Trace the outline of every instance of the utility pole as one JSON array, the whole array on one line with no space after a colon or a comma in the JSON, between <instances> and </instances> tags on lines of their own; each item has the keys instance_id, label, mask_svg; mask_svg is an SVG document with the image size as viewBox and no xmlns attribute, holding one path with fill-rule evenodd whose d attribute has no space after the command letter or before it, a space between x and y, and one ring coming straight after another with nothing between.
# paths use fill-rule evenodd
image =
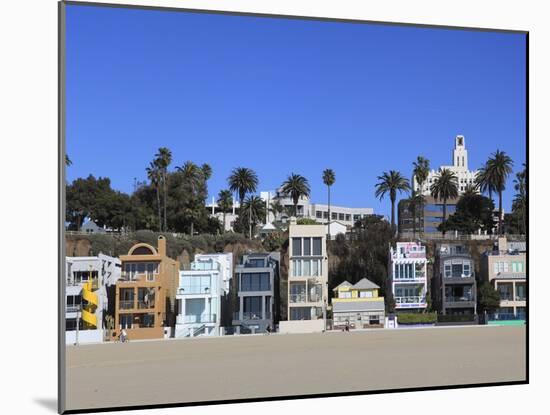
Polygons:
<instances>
[{"instance_id":1,"label":"utility pole","mask_svg":"<svg viewBox=\"0 0 550 415\"><path fill-rule=\"evenodd\" d=\"M75 347L76 346L78 346L79 342L79 328L80 318L82 307L82 301L79 305L77 312L76 323L75 344L74 342Z\"/></svg>"}]
</instances>

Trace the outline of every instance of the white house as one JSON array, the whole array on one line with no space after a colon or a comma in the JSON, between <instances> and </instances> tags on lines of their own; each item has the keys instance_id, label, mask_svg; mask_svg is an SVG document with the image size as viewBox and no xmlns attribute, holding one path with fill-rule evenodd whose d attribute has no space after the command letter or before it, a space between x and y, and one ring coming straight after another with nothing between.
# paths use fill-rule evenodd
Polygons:
<instances>
[{"instance_id":1,"label":"white house","mask_svg":"<svg viewBox=\"0 0 550 415\"><path fill-rule=\"evenodd\" d=\"M91 257L66 257L65 315L66 329L66 344L72 344L76 343L101 342L104 338L104 332L107 328L104 317L109 308L108 297L108 289L115 286L121 275L121 263L120 259L101 254Z\"/></svg>"},{"instance_id":2,"label":"white house","mask_svg":"<svg viewBox=\"0 0 550 415\"><path fill-rule=\"evenodd\" d=\"M202 335L216 336L220 334L222 323L222 313L229 291L233 268L233 257L231 252L221 254L199 254L195 256L195 260L191 263L189 270L180 271L179 282L176 296L177 310L175 337L192 337Z\"/></svg>"},{"instance_id":3,"label":"white house","mask_svg":"<svg viewBox=\"0 0 550 415\"><path fill-rule=\"evenodd\" d=\"M427 298L427 268L426 247L417 242L396 242L396 248L390 247L389 258L389 282L394 299L396 310L421 310L427 307L426 296Z\"/></svg>"}]
</instances>

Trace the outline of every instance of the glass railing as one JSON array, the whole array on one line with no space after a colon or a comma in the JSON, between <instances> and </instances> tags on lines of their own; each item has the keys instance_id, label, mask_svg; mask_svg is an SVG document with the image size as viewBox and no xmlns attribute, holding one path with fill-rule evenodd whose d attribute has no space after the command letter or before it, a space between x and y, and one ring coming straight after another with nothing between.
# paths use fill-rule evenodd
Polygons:
<instances>
[{"instance_id":1,"label":"glass railing","mask_svg":"<svg viewBox=\"0 0 550 415\"><path fill-rule=\"evenodd\" d=\"M404 296L400 297L394 297L396 304L402 304L421 303L425 303L425 297L421 296Z\"/></svg>"},{"instance_id":2,"label":"glass railing","mask_svg":"<svg viewBox=\"0 0 550 415\"><path fill-rule=\"evenodd\" d=\"M289 302L292 303L304 303L306 302L307 298L306 294L290 294L289 298Z\"/></svg>"},{"instance_id":3,"label":"glass railing","mask_svg":"<svg viewBox=\"0 0 550 415\"><path fill-rule=\"evenodd\" d=\"M181 315L177 317L177 322L181 324L204 323L215 323L217 315L215 314L203 314L201 315L187 315L181 316Z\"/></svg>"},{"instance_id":4,"label":"glass railing","mask_svg":"<svg viewBox=\"0 0 550 415\"><path fill-rule=\"evenodd\" d=\"M119 309L123 310L126 309L133 309L135 305L134 301L132 300L124 300L119 302Z\"/></svg>"}]
</instances>

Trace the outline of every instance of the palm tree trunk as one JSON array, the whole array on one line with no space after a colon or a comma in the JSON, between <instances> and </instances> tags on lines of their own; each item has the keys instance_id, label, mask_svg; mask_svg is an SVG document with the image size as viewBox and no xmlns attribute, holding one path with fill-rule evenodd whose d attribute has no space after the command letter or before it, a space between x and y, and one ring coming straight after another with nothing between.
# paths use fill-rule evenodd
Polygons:
<instances>
[{"instance_id":1,"label":"palm tree trunk","mask_svg":"<svg viewBox=\"0 0 550 415\"><path fill-rule=\"evenodd\" d=\"M166 215L167 210L166 201L167 203L166 184L166 172L164 172L163 175L163 184L164 204L164 226L163 226L165 233L167 229L167 213Z\"/></svg>"},{"instance_id":2,"label":"palm tree trunk","mask_svg":"<svg viewBox=\"0 0 550 415\"><path fill-rule=\"evenodd\" d=\"M413 201L413 238L416 238L416 220L417 214L416 203L417 202Z\"/></svg>"},{"instance_id":3,"label":"palm tree trunk","mask_svg":"<svg viewBox=\"0 0 550 415\"><path fill-rule=\"evenodd\" d=\"M249 239L252 239L252 222L251 220L252 204L250 200L249 207ZM249 200L251 199L250 197Z\"/></svg>"},{"instance_id":4,"label":"palm tree trunk","mask_svg":"<svg viewBox=\"0 0 550 415\"><path fill-rule=\"evenodd\" d=\"M191 221L190 232L192 237L194 234L194 221Z\"/></svg>"},{"instance_id":5,"label":"palm tree trunk","mask_svg":"<svg viewBox=\"0 0 550 415\"><path fill-rule=\"evenodd\" d=\"M501 235L503 234L502 223L502 190L499 190L499 223L499 234Z\"/></svg>"},{"instance_id":6,"label":"palm tree trunk","mask_svg":"<svg viewBox=\"0 0 550 415\"><path fill-rule=\"evenodd\" d=\"M391 226L394 237L396 232L395 221L395 198L391 198Z\"/></svg>"},{"instance_id":7,"label":"palm tree trunk","mask_svg":"<svg viewBox=\"0 0 550 415\"><path fill-rule=\"evenodd\" d=\"M330 186L327 186L328 190L328 237L327 242L331 239L330 232L331 213L331 199Z\"/></svg>"},{"instance_id":8,"label":"palm tree trunk","mask_svg":"<svg viewBox=\"0 0 550 415\"><path fill-rule=\"evenodd\" d=\"M158 218L158 231L161 232L162 230L162 224L161 209L160 194L160 190L158 184L156 187L157 202Z\"/></svg>"}]
</instances>

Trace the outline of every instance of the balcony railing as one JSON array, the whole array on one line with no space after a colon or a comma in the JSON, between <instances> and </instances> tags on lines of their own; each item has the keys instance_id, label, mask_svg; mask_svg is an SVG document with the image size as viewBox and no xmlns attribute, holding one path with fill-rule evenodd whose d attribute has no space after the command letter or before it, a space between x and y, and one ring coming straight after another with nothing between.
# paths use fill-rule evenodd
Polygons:
<instances>
[{"instance_id":1,"label":"balcony railing","mask_svg":"<svg viewBox=\"0 0 550 415\"><path fill-rule=\"evenodd\" d=\"M455 278L453 279L460 278L474 278L475 274L474 272L471 272L466 274L462 273L460 274L458 273L444 274L444 278L450 279L451 278Z\"/></svg>"},{"instance_id":2,"label":"balcony railing","mask_svg":"<svg viewBox=\"0 0 550 415\"><path fill-rule=\"evenodd\" d=\"M67 305L66 308L66 312L69 313L76 312L80 311L81 306L79 305Z\"/></svg>"},{"instance_id":3,"label":"balcony railing","mask_svg":"<svg viewBox=\"0 0 550 415\"><path fill-rule=\"evenodd\" d=\"M155 302L154 300L152 301L138 301L137 308L140 309L150 309L155 307Z\"/></svg>"},{"instance_id":4,"label":"balcony railing","mask_svg":"<svg viewBox=\"0 0 550 415\"><path fill-rule=\"evenodd\" d=\"M425 303L425 297L421 296L405 296L401 297L395 297L395 303L398 304L408 304Z\"/></svg>"},{"instance_id":5,"label":"balcony railing","mask_svg":"<svg viewBox=\"0 0 550 415\"><path fill-rule=\"evenodd\" d=\"M466 296L445 296L445 302L449 303L450 302L471 302L475 301L475 299L473 295L468 295Z\"/></svg>"},{"instance_id":6,"label":"balcony railing","mask_svg":"<svg viewBox=\"0 0 550 415\"><path fill-rule=\"evenodd\" d=\"M304 303L306 302L307 298L306 294L290 294L289 298L289 302L292 303Z\"/></svg>"},{"instance_id":7,"label":"balcony railing","mask_svg":"<svg viewBox=\"0 0 550 415\"><path fill-rule=\"evenodd\" d=\"M135 302L132 300L124 300L119 302L119 309L124 310L129 309L133 309L135 306Z\"/></svg>"},{"instance_id":8,"label":"balcony railing","mask_svg":"<svg viewBox=\"0 0 550 415\"><path fill-rule=\"evenodd\" d=\"M181 324L204 323L215 323L217 320L217 315L215 314L203 314L199 315L183 315L177 316L177 323Z\"/></svg>"}]
</instances>

